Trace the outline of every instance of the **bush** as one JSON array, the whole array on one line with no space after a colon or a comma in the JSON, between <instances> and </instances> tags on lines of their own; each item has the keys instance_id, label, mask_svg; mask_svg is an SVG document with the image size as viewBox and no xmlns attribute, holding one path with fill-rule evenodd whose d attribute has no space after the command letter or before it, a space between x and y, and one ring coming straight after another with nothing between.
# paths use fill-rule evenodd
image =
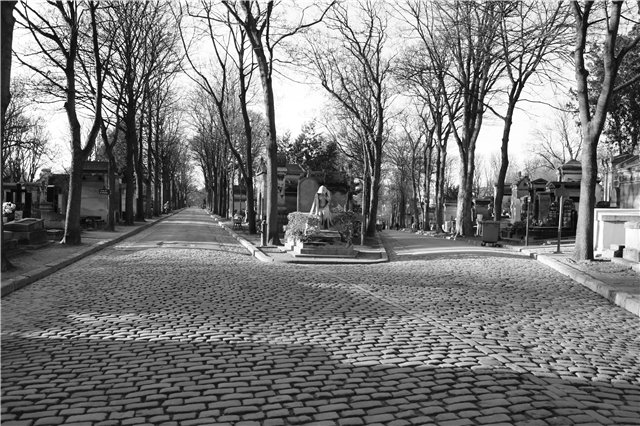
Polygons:
<instances>
[{"instance_id":1,"label":"bush","mask_svg":"<svg viewBox=\"0 0 640 426\"><path fill-rule=\"evenodd\" d=\"M309 213L297 212L293 212L288 215L288 223L286 227L285 240L302 241L308 241L313 234L320 228L320 220L319 216L311 215Z\"/></svg>"},{"instance_id":2,"label":"bush","mask_svg":"<svg viewBox=\"0 0 640 426\"><path fill-rule=\"evenodd\" d=\"M351 211L345 211L341 209L336 209L336 211L332 212L332 218L333 224L332 228L338 231L341 236L343 241L349 245L351 245L353 240L355 225L359 219L359 215Z\"/></svg>"},{"instance_id":3,"label":"bush","mask_svg":"<svg viewBox=\"0 0 640 426\"><path fill-rule=\"evenodd\" d=\"M306 242L321 229L321 224L319 216L301 212L293 212L288 215L288 222L285 233L285 240ZM356 223L359 221L361 216L351 211L345 211L339 207L332 211L332 224L331 229L339 232L341 236L342 241L350 245L352 243Z\"/></svg>"},{"instance_id":4,"label":"bush","mask_svg":"<svg viewBox=\"0 0 640 426\"><path fill-rule=\"evenodd\" d=\"M511 235L524 235L526 231L526 222L524 221L519 221L514 223L510 230Z\"/></svg>"}]
</instances>

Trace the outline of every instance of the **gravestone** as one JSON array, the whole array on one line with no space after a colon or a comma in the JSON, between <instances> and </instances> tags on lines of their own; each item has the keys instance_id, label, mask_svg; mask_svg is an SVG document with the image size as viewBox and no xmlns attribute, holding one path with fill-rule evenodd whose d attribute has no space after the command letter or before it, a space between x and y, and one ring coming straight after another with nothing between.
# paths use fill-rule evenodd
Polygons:
<instances>
[{"instance_id":1,"label":"gravestone","mask_svg":"<svg viewBox=\"0 0 640 426\"><path fill-rule=\"evenodd\" d=\"M570 199L563 199L563 209L562 213L563 215L562 222L562 226L566 228L573 227L572 214L574 207L574 202Z\"/></svg>"},{"instance_id":2,"label":"gravestone","mask_svg":"<svg viewBox=\"0 0 640 426\"><path fill-rule=\"evenodd\" d=\"M537 193L538 201L538 214L537 221L542 222L548 218L551 202L551 193Z\"/></svg>"},{"instance_id":3,"label":"gravestone","mask_svg":"<svg viewBox=\"0 0 640 426\"><path fill-rule=\"evenodd\" d=\"M317 180L313 178L309 178L305 177L300 179L298 183L297 211L302 212L309 212L312 206L314 199L316 193L320 185Z\"/></svg>"}]
</instances>

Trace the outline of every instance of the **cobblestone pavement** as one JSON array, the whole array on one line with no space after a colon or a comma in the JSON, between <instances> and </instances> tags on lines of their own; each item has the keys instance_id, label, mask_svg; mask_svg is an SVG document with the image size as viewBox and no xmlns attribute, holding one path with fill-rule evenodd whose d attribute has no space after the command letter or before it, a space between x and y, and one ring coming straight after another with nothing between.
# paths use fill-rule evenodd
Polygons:
<instances>
[{"instance_id":1,"label":"cobblestone pavement","mask_svg":"<svg viewBox=\"0 0 640 426\"><path fill-rule=\"evenodd\" d=\"M524 256L502 251L434 252L406 256L397 246L405 243L391 240L391 263L366 266L269 264L258 262L220 228L206 228L212 237L207 243L154 245L153 226L135 238L104 250L2 299L2 425L126 425L130 424L205 425L275 425L298 424L331 425L501 425L640 424L640 320L565 277Z\"/></svg>"}]
</instances>

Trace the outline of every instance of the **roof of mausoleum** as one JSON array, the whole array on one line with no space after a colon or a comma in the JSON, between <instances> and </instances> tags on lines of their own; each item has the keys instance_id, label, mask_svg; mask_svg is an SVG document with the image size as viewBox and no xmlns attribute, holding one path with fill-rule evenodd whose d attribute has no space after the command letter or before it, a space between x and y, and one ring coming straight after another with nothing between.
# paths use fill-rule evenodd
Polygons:
<instances>
[{"instance_id":1,"label":"roof of mausoleum","mask_svg":"<svg viewBox=\"0 0 640 426\"><path fill-rule=\"evenodd\" d=\"M564 171L571 170L581 170L581 164L578 160L572 159L562 165L558 168Z\"/></svg>"}]
</instances>

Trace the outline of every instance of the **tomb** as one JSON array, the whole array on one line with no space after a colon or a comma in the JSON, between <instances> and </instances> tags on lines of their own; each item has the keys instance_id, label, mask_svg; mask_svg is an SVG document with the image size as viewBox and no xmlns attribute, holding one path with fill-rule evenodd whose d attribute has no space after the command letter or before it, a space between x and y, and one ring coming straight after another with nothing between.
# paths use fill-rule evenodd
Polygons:
<instances>
[{"instance_id":1,"label":"tomb","mask_svg":"<svg viewBox=\"0 0 640 426\"><path fill-rule=\"evenodd\" d=\"M310 212L297 211L289 214L285 237L285 250L289 251L294 257L356 257L358 252L353 249L352 239L357 216L351 212L346 212L340 202L348 203L348 190L344 195L339 192L332 192L324 185L319 185L316 179L308 177L300 180L298 187L298 202L299 210L304 209Z\"/></svg>"},{"instance_id":2,"label":"tomb","mask_svg":"<svg viewBox=\"0 0 640 426\"><path fill-rule=\"evenodd\" d=\"M44 222L42 219L28 218L17 220L18 221L9 222L4 225L4 230L12 233L11 238L17 240L19 244L37 245L47 242L47 233L44 227Z\"/></svg>"}]
</instances>

